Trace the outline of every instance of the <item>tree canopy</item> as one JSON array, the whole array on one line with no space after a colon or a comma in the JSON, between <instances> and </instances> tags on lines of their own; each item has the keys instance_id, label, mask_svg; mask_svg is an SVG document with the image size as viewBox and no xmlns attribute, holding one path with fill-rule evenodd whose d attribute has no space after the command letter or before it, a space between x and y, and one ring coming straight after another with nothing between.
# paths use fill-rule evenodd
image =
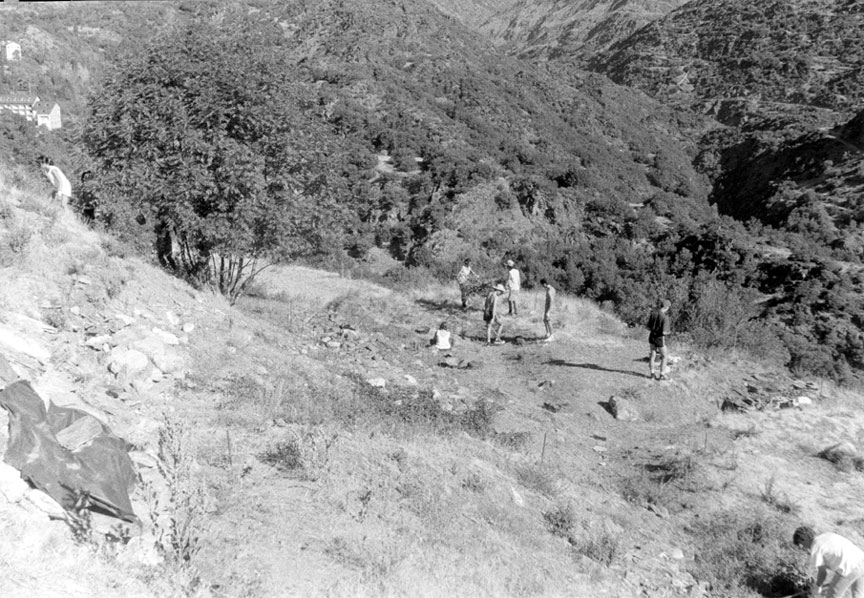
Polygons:
<instances>
[{"instance_id":1,"label":"tree canopy","mask_svg":"<svg viewBox=\"0 0 864 598\"><path fill-rule=\"evenodd\" d=\"M313 252L333 241L353 218L350 202L338 201L346 190L334 163L333 137L315 111L316 103L309 88L296 81L283 49L284 33L274 21L228 10L158 38L146 51L122 60L92 100L83 138L94 161L102 210L110 219L146 221L148 234L171 234L180 251L176 264L190 278L213 284L234 300L258 270L266 264Z\"/></svg>"}]
</instances>

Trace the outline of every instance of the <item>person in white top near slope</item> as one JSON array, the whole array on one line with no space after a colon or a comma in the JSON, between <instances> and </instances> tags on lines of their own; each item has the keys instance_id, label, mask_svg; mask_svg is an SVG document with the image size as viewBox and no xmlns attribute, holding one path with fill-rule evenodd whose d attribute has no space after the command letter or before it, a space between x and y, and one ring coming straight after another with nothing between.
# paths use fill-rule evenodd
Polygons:
<instances>
[{"instance_id":1,"label":"person in white top near slope","mask_svg":"<svg viewBox=\"0 0 864 598\"><path fill-rule=\"evenodd\" d=\"M811 527L801 526L793 533L793 544L810 552L810 566L816 570L815 588L813 596L824 596L828 598L841 598L845 596L852 598L864 598L864 551L843 536L830 532L817 535ZM829 583L825 584L829 571L832 575Z\"/></svg>"},{"instance_id":2,"label":"person in white top near slope","mask_svg":"<svg viewBox=\"0 0 864 598\"><path fill-rule=\"evenodd\" d=\"M508 314L512 316L518 315L518 306L517 301L521 288L521 276L520 272L515 266L513 260L507 260L506 264L508 268L508 277L506 287L508 291Z\"/></svg>"},{"instance_id":3,"label":"person in white top near slope","mask_svg":"<svg viewBox=\"0 0 864 598\"><path fill-rule=\"evenodd\" d=\"M39 161L42 171L54 187L55 191L53 196L63 207L67 206L72 194L71 185L68 179L58 167L54 165L50 159L44 157Z\"/></svg>"},{"instance_id":4,"label":"person in white top near slope","mask_svg":"<svg viewBox=\"0 0 864 598\"><path fill-rule=\"evenodd\" d=\"M460 291L460 296L463 309L467 309L470 292L470 282L472 278L476 279L478 278L471 266L471 259L466 258L457 276L457 281Z\"/></svg>"}]
</instances>

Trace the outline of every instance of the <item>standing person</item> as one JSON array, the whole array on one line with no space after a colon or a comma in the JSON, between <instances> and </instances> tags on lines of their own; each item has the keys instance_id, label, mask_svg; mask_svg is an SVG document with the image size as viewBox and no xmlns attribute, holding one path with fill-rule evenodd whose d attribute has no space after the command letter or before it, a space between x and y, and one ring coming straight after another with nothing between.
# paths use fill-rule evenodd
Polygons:
<instances>
[{"instance_id":1,"label":"standing person","mask_svg":"<svg viewBox=\"0 0 864 598\"><path fill-rule=\"evenodd\" d=\"M521 289L521 273L515 266L513 260L507 260L506 264L508 268L508 276L506 290L509 291L508 296L508 313L512 316L518 315L518 308L517 301L518 295Z\"/></svg>"},{"instance_id":2,"label":"standing person","mask_svg":"<svg viewBox=\"0 0 864 598\"><path fill-rule=\"evenodd\" d=\"M551 313L556 291L548 282L545 278L540 280L540 284L546 289L543 322L545 327L546 335L544 338L545 341L549 341L553 340L553 333L551 325Z\"/></svg>"},{"instance_id":3,"label":"standing person","mask_svg":"<svg viewBox=\"0 0 864 598\"><path fill-rule=\"evenodd\" d=\"M53 196L64 208L68 203L72 194L71 185L68 179L58 167L54 165L52 161L48 158L43 157L40 161L40 165L43 172L54 187L55 191Z\"/></svg>"},{"instance_id":4,"label":"standing person","mask_svg":"<svg viewBox=\"0 0 864 598\"><path fill-rule=\"evenodd\" d=\"M669 301L665 299L659 302L658 307L650 316L647 325L649 332L649 362L650 378L655 379L655 358L658 352L661 358L660 365L660 371L658 379L663 380L669 380L666 374L667 368L667 351L665 339L670 333L669 318L667 313L671 305Z\"/></svg>"},{"instance_id":5,"label":"standing person","mask_svg":"<svg viewBox=\"0 0 864 598\"><path fill-rule=\"evenodd\" d=\"M828 598L841 598L847 595L851 598L864 598L864 551L843 536L830 532L817 535L811 527L801 526L793 534L793 544L808 551L810 555L810 566L816 570L815 590L814 595L822 595ZM829 571L833 574L830 583L824 586Z\"/></svg>"},{"instance_id":6,"label":"standing person","mask_svg":"<svg viewBox=\"0 0 864 598\"><path fill-rule=\"evenodd\" d=\"M502 284L497 284L489 293L486 298L484 306L484 320L487 325L487 345L495 344L498 345L505 343L500 337L503 327L503 322L501 318L499 300L502 295L506 292L506 288ZM492 330L493 324L497 324L498 328L495 337L494 344L492 340Z\"/></svg>"},{"instance_id":7,"label":"standing person","mask_svg":"<svg viewBox=\"0 0 864 598\"><path fill-rule=\"evenodd\" d=\"M93 224L96 218L97 208L97 201L94 193L91 187L92 172L88 170L82 173L80 179L80 185L77 196L78 201L77 204L86 223Z\"/></svg>"},{"instance_id":8,"label":"standing person","mask_svg":"<svg viewBox=\"0 0 864 598\"><path fill-rule=\"evenodd\" d=\"M457 276L457 282L459 286L462 306L463 309L467 309L468 305L468 299L470 292L470 281L472 277L477 278L477 276L471 268L471 262L470 258L466 258Z\"/></svg>"}]
</instances>

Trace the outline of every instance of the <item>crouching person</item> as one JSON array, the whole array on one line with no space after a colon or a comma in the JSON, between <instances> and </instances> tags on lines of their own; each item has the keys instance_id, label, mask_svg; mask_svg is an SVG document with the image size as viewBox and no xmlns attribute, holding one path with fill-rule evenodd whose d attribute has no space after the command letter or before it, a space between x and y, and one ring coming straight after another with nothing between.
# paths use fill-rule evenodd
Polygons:
<instances>
[{"instance_id":1,"label":"crouching person","mask_svg":"<svg viewBox=\"0 0 864 598\"><path fill-rule=\"evenodd\" d=\"M813 529L805 526L797 529L793 536L793 544L809 552L810 556L810 566L816 570L816 575L814 596L824 596L828 598L864 598L864 551L844 537L834 533L824 533L816 535ZM825 584L829 572L833 574L829 583Z\"/></svg>"},{"instance_id":2,"label":"crouching person","mask_svg":"<svg viewBox=\"0 0 864 598\"><path fill-rule=\"evenodd\" d=\"M430 346L439 350L451 350L455 343L455 339L452 337L447 321L441 323L430 341Z\"/></svg>"}]
</instances>

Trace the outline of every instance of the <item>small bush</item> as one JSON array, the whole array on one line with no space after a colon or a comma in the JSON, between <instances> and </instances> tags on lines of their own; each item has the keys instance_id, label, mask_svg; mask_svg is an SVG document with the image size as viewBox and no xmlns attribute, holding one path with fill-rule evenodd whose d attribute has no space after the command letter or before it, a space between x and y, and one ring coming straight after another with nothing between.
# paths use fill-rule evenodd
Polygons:
<instances>
[{"instance_id":1,"label":"small bush","mask_svg":"<svg viewBox=\"0 0 864 598\"><path fill-rule=\"evenodd\" d=\"M8 248L14 255L22 256L26 254L27 248L33 232L29 227L23 224L16 224L8 229L5 241Z\"/></svg>"},{"instance_id":2,"label":"small bush","mask_svg":"<svg viewBox=\"0 0 864 598\"><path fill-rule=\"evenodd\" d=\"M518 481L524 487L535 491L543 495L551 498L557 495L559 490L557 474L550 468L539 464L523 464L516 467L515 473Z\"/></svg>"},{"instance_id":3,"label":"small bush","mask_svg":"<svg viewBox=\"0 0 864 598\"><path fill-rule=\"evenodd\" d=\"M570 540L574 553L580 555L584 556L608 568L613 562L618 553L619 545L618 539L608 532L602 532L595 534L591 534L584 538L571 536Z\"/></svg>"},{"instance_id":4,"label":"small bush","mask_svg":"<svg viewBox=\"0 0 864 598\"><path fill-rule=\"evenodd\" d=\"M797 506L793 504L785 493L779 494L775 489L775 477L773 474L766 483L761 493L761 499L767 504L778 511L785 514L793 513L797 510Z\"/></svg>"},{"instance_id":5,"label":"small bush","mask_svg":"<svg viewBox=\"0 0 864 598\"><path fill-rule=\"evenodd\" d=\"M63 308L53 308L51 309L47 309L43 312L42 317L43 321L58 330L65 330L67 323L67 319L65 311Z\"/></svg>"},{"instance_id":6,"label":"small bush","mask_svg":"<svg viewBox=\"0 0 864 598\"><path fill-rule=\"evenodd\" d=\"M864 457L859 456L843 450L838 450L839 445L834 445L819 452L817 456L830 462L839 470L847 473L853 471L864 472Z\"/></svg>"},{"instance_id":7,"label":"small bush","mask_svg":"<svg viewBox=\"0 0 864 598\"><path fill-rule=\"evenodd\" d=\"M553 535L567 539L570 539L576 524L576 512L571 504L566 505L560 505L550 510L543 513L544 520L548 529Z\"/></svg>"},{"instance_id":8,"label":"small bush","mask_svg":"<svg viewBox=\"0 0 864 598\"><path fill-rule=\"evenodd\" d=\"M165 415L163 424L158 433L158 469L167 484L168 494L167 499L162 499L152 486L147 486L151 518L158 538L158 547L168 566L177 576L178 581L189 591L198 585L200 579L197 574L196 558L202 546L202 538L206 527L207 497L206 488L193 472L195 467L190 445L191 434L186 424L180 420Z\"/></svg>"},{"instance_id":9,"label":"small bush","mask_svg":"<svg viewBox=\"0 0 864 598\"><path fill-rule=\"evenodd\" d=\"M483 494L489 485L478 473L471 473L464 478L461 484L462 488L477 494Z\"/></svg>"},{"instance_id":10,"label":"small bush","mask_svg":"<svg viewBox=\"0 0 864 598\"><path fill-rule=\"evenodd\" d=\"M289 430L287 438L274 444L259 455L260 460L275 467L278 471L309 481L316 481L327 471L330 461L331 451L338 438L338 433L326 432L322 428L298 425Z\"/></svg>"},{"instance_id":11,"label":"small bush","mask_svg":"<svg viewBox=\"0 0 864 598\"><path fill-rule=\"evenodd\" d=\"M623 498L629 502L642 506L650 504L664 506L670 503L673 494L672 490L684 491L693 490L695 484L696 462L691 455L666 456L656 460L650 460L637 466L637 470L632 474L622 478L620 489Z\"/></svg>"},{"instance_id":12,"label":"small bush","mask_svg":"<svg viewBox=\"0 0 864 598\"><path fill-rule=\"evenodd\" d=\"M497 444L507 449L514 451L522 451L526 448L532 437L531 433L527 432L504 432L500 433L496 433L493 437L493 441Z\"/></svg>"}]
</instances>

